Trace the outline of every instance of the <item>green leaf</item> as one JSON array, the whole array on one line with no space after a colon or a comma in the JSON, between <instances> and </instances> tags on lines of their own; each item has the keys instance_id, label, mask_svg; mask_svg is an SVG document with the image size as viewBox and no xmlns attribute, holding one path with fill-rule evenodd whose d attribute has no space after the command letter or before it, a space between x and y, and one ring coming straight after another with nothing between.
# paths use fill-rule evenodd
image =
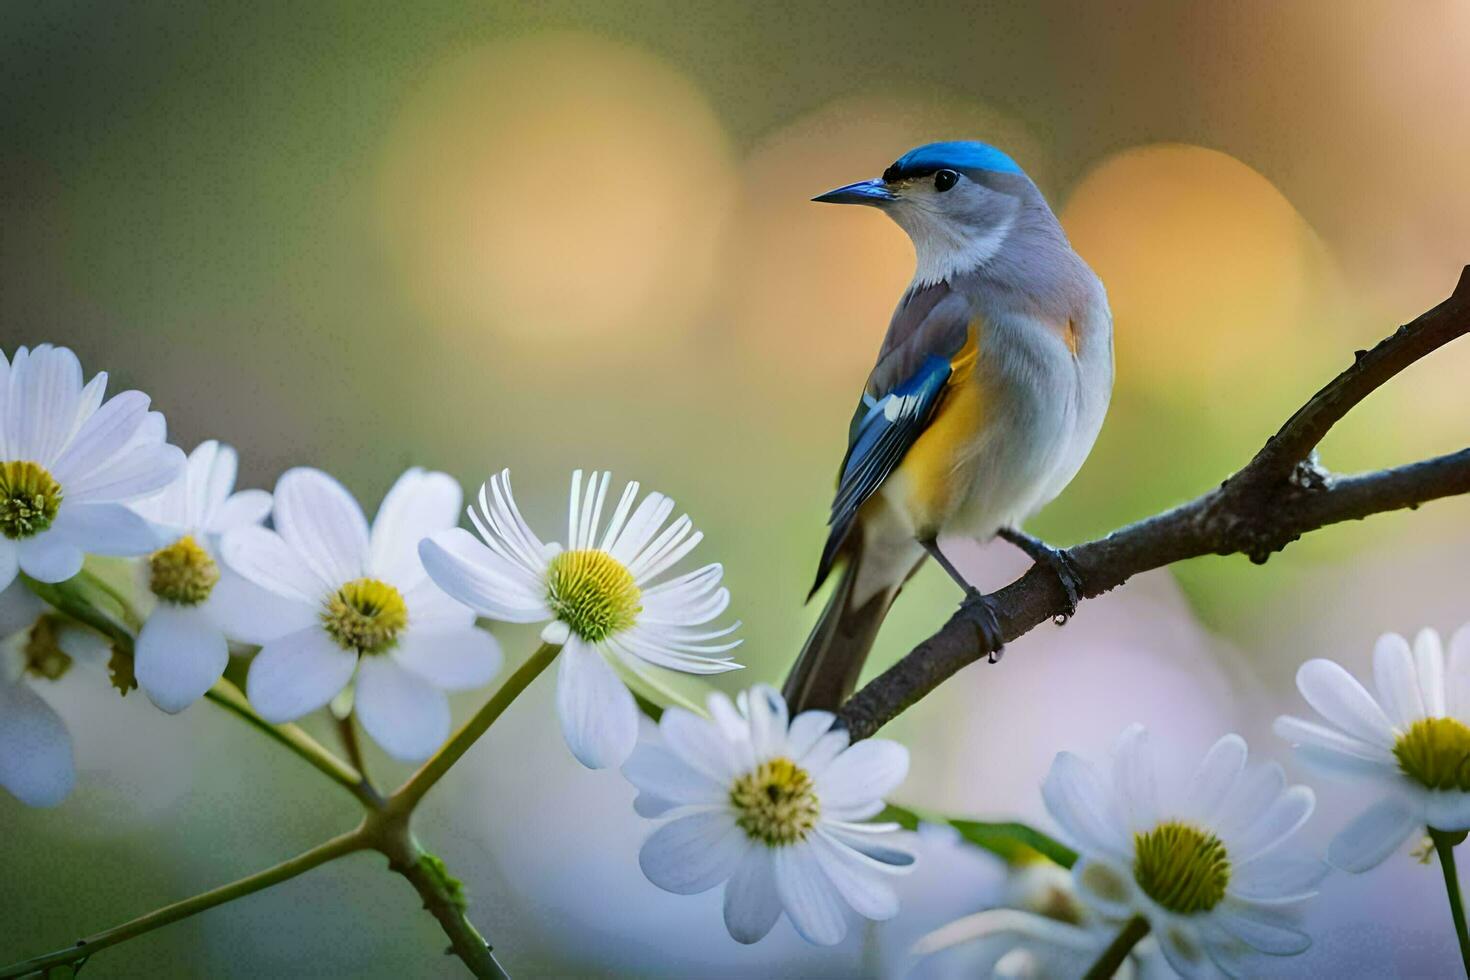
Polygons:
<instances>
[{"instance_id":1,"label":"green leaf","mask_svg":"<svg viewBox=\"0 0 1470 980\"><path fill-rule=\"evenodd\" d=\"M889 804L877 819L881 821L897 822L906 829L913 830L922 822L953 827L969 843L996 855L1009 864L1016 865L1029 863L1040 857L1070 869L1078 858L1075 851L1048 835L1026 824L1014 821L992 822L948 818Z\"/></svg>"}]
</instances>

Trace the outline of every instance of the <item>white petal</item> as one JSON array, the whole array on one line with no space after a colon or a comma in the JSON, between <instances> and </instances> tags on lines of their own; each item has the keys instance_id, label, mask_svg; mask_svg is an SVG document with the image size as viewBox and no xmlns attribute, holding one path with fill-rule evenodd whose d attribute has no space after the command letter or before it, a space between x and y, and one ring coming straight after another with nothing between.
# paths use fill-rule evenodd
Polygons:
<instances>
[{"instance_id":1,"label":"white petal","mask_svg":"<svg viewBox=\"0 0 1470 980\"><path fill-rule=\"evenodd\" d=\"M798 933L809 942L821 946L835 945L846 936L847 922L842 900L832 883L826 878L809 846L798 844L775 849L773 859L776 887L784 908Z\"/></svg>"},{"instance_id":2,"label":"white petal","mask_svg":"<svg viewBox=\"0 0 1470 980\"><path fill-rule=\"evenodd\" d=\"M622 768L623 776L643 793L675 805L722 805L728 800L729 788L690 766L662 745L644 742L639 744Z\"/></svg>"},{"instance_id":3,"label":"white petal","mask_svg":"<svg viewBox=\"0 0 1470 980\"><path fill-rule=\"evenodd\" d=\"M1226 931L1255 949L1273 955L1295 955L1303 952L1311 946L1310 937L1292 926L1289 921L1278 914L1237 901L1227 901L1211 912L1211 918Z\"/></svg>"},{"instance_id":4,"label":"white petal","mask_svg":"<svg viewBox=\"0 0 1470 980\"><path fill-rule=\"evenodd\" d=\"M813 747L818 739L830 730L835 720L835 716L832 712L819 710L808 710L797 716L792 722L787 734L787 748L793 759L800 759Z\"/></svg>"},{"instance_id":5,"label":"white petal","mask_svg":"<svg viewBox=\"0 0 1470 980\"><path fill-rule=\"evenodd\" d=\"M114 456L131 440L148 413L149 398L140 391L125 391L111 398L85 421L60 456L55 459L50 468L53 475L65 488L71 483L89 476Z\"/></svg>"},{"instance_id":6,"label":"white petal","mask_svg":"<svg viewBox=\"0 0 1470 980\"><path fill-rule=\"evenodd\" d=\"M1422 814L1405 800L1397 797L1389 797L1376 803L1335 836L1328 848L1327 859L1332 866L1354 873L1370 870L1395 852L1410 834L1423 827Z\"/></svg>"},{"instance_id":7,"label":"white petal","mask_svg":"<svg viewBox=\"0 0 1470 980\"><path fill-rule=\"evenodd\" d=\"M662 889L678 894L696 894L714 887L730 877L752 845L748 837L736 824L733 816L726 808L708 810L676 818L657 829L644 844L639 853L639 864L648 880Z\"/></svg>"},{"instance_id":8,"label":"white petal","mask_svg":"<svg viewBox=\"0 0 1470 980\"><path fill-rule=\"evenodd\" d=\"M371 568L374 576L399 583L401 588L411 588L424 574L418 551L419 542L435 533L456 526L463 498L461 488L453 478L444 473L414 468L405 472L394 484L381 504L371 530Z\"/></svg>"},{"instance_id":9,"label":"white petal","mask_svg":"<svg viewBox=\"0 0 1470 980\"><path fill-rule=\"evenodd\" d=\"M896 742L880 739L868 739L851 746L839 755L815 780L815 788L824 811L863 806L884 798L904 780L910 763L907 748Z\"/></svg>"},{"instance_id":10,"label":"white petal","mask_svg":"<svg viewBox=\"0 0 1470 980\"><path fill-rule=\"evenodd\" d=\"M12 405L21 409L5 422L11 434L10 445L18 458L35 461L43 465L50 464L71 430L76 414L81 385L81 367L71 349L43 344L32 350L24 368L11 376Z\"/></svg>"},{"instance_id":11,"label":"white petal","mask_svg":"<svg viewBox=\"0 0 1470 980\"><path fill-rule=\"evenodd\" d=\"M228 648L222 631L201 608L179 607L160 601L137 637L135 669L138 684L156 706L169 713L178 713L200 698L222 676L229 659Z\"/></svg>"},{"instance_id":12,"label":"white petal","mask_svg":"<svg viewBox=\"0 0 1470 980\"><path fill-rule=\"evenodd\" d=\"M866 918L880 921L889 919L897 915L899 908L898 897L892 886L870 866L867 859L822 835L818 834L809 838L813 854L825 875L849 906Z\"/></svg>"},{"instance_id":13,"label":"white petal","mask_svg":"<svg viewBox=\"0 0 1470 980\"><path fill-rule=\"evenodd\" d=\"M266 589L246 579L228 565L220 569L220 578L211 592L206 604L209 613L228 640L254 645L261 645L289 633L319 625L320 607L317 603L287 597Z\"/></svg>"},{"instance_id":14,"label":"white petal","mask_svg":"<svg viewBox=\"0 0 1470 980\"><path fill-rule=\"evenodd\" d=\"M1227 893L1237 898L1264 903L1281 903L1299 901L1315 894L1317 887L1330 869L1327 864L1313 855L1298 849L1287 848L1250 862L1233 864Z\"/></svg>"},{"instance_id":15,"label":"white petal","mask_svg":"<svg viewBox=\"0 0 1470 980\"><path fill-rule=\"evenodd\" d=\"M358 655L340 648L320 626L313 626L278 638L266 643L251 663L247 677L247 696L259 714L269 722L278 723L293 721L325 705L348 684L357 664Z\"/></svg>"},{"instance_id":16,"label":"white petal","mask_svg":"<svg viewBox=\"0 0 1470 980\"><path fill-rule=\"evenodd\" d=\"M1414 644L1414 659L1421 696L1426 712L1433 717L1443 717L1446 711L1445 662L1444 650L1438 633L1432 629L1425 628L1417 634Z\"/></svg>"},{"instance_id":17,"label":"white petal","mask_svg":"<svg viewBox=\"0 0 1470 980\"><path fill-rule=\"evenodd\" d=\"M368 655L362 658L357 677L354 709L368 734L392 757L401 761L419 761L426 758L448 738L452 720L446 695L428 681L398 665L389 657Z\"/></svg>"},{"instance_id":18,"label":"white petal","mask_svg":"<svg viewBox=\"0 0 1470 980\"><path fill-rule=\"evenodd\" d=\"M1277 735L1297 746L1310 747L1326 752L1337 754L1378 767L1397 768L1391 752L1381 746L1370 744L1322 725L1290 716L1280 716L1272 727Z\"/></svg>"},{"instance_id":19,"label":"white petal","mask_svg":"<svg viewBox=\"0 0 1470 980\"><path fill-rule=\"evenodd\" d=\"M52 533L44 533L35 537L21 540L18 547L19 566L27 575L41 582L52 583L64 581L76 575L82 569L84 554L80 549Z\"/></svg>"},{"instance_id":20,"label":"white petal","mask_svg":"<svg viewBox=\"0 0 1470 980\"><path fill-rule=\"evenodd\" d=\"M719 784L726 785L737 775L754 765L754 758L740 749L740 744L717 722L702 718L682 708L671 707L665 710L659 721L659 728L666 748L692 768Z\"/></svg>"},{"instance_id":21,"label":"white petal","mask_svg":"<svg viewBox=\"0 0 1470 980\"><path fill-rule=\"evenodd\" d=\"M821 832L844 844L880 865L886 866L883 870L889 873L901 872L915 865L915 855L901 846L900 826L895 823L857 823L824 819L821 824Z\"/></svg>"},{"instance_id":22,"label":"white petal","mask_svg":"<svg viewBox=\"0 0 1470 980\"><path fill-rule=\"evenodd\" d=\"M546 588L543 580L530 574L526 569L499 556L462 529L454 528L439 533L420 543L420 557L429 576L441 590L482 615L501 621L524 623L544 621L553 617L546 603Z\"/></svg>"},{"instance_id":23,"label":"white petal","mask_svg":"<svg viewBox=\"0 0 1470 980\"><path fill-rule=\"evenodd\" d=\"M628 759L638 739L638 710L631 694L599 653L574 640L565 646L560 655L557 689L557 707L564 737L574 756L588 768L618 767Z\"/></svg>"},{"instance_id":24,"label":"white petal","mask_svg":"<svg viewBox=\"0 0 1470 980\"><path fill-rule=\"evenodd\" d=\"M215 511L225 503L233 489L238 470L238 455L232 447L224 445L215 440L207 440L195 448L189 455L186 467L188 490L188 525L195 528L205 529Z\"/></svg>"},{"instance_id":25,"label":"white petal","mask_svg":"<svg viewBox=\"0 0 1470 980\"><path fill-rule=\"evenodd\" d=\"M1446 697L1448 714L1463 721L1470 721L1470 623L1456 630L1451 639L1446 684L1447 690Z\"/></svg>"},{"instance_id":26,"label":"white petal","mask_svg":"<svg viewBox=\"0 0 1470 980\"><path fill-rule=\"evenodd\" d=\"M652 539L673 509L674 502L661 493L650 493L639 504L609 551L612 556L626 566L632 563Z\"/></svg>"},{"instance_id":27,"label":"white petal","mask_svg":"<svg viewBox=\"0 0 1470 980\"><path fill-rule=\"evenodd\" d=\"M346 579L335 582L328 581L304 561L298 553L276 532L258 526L249 526L233 530L225 535L221 543L221 553L224 560L234 571L252 583L277 595L316 607L336 588L345 583Z\"/></svg>"},{"instance_id":28,"label":"white petal","mask_svg":"<svg viewBox=\"0 0 1470 980\"><path fill-rule=\"evenodd\" d=\"M1158 822L1154 764L1149 745L1147 730L1140 724L1132 724L1120 735L1114 749L1113 775L1115 795L1128 829L1136 831L1151 828Z\"/></svg>"},{"instance_id":29,"label":"white petal","mask_svg":"<svg viewBox=\"0 0 1470 980\"><path fill-rule=\"evenodd\" d=\"M826 769L850 744L850 736L846 728L835 728L820 736L808 751L795 760L804 769L814 778L819 778Z\"/></svg>"},{"instance_id":30,"label":"white petal","mask_svg":"<svg viewBox=\"0 0 1470 980\"><path fill-rule=\"evenodd\" d=\"M161 538L155 526L127 506L117 503L78 503L66 502L59 510L52 531L59 538L90 554L126 557L141 556L155 551L169 542Z\"/></svg>"},{"instance_id":31,"label":"white petal","mask_svg":"<svg viewBox=\"0 0 1470 980\"><path fill-rule=\"evenodd\" d=\"M1382 709L1355 678L1339 665L1325 659L1313 659L1303 664L1297 675L1297 685L1303 696L1314 709L1330 722L1349 734L1362 740L1387 747L1393 744L1394 734L1389 721Z\"/></svg>"},{"instance_id":32,"label":"white petal","mask_svg":"<svg viewBox=\"0 0 1470 980\"><path fill-rule=\"evenodd\" d=\"M19 571L19 553L15 543L7 539L0 539L0 591L7 589L15 580Z\"/></svg>"},{"instance_id":33,"label":"white petal","mask_svg":"<svg viewBox=\"0 0 1470 980\"><path fill-rule=\"evenodd\" d=\"M731 937L743 944L755 943L767 935L779 917L782 909L781 899L776 889L772 854L769 848L753 847L747 851L727 885L724 896L724 920Z\"/></svg>"},{"instance_id":34,"label":"white petal","mask_svg":"<svg viewBox=\"0 0 1470 980\"><path fill-rule=\"evenodd\" d=\"M1234 861L1247 862L1269 852L1299 829L1312 814L1316 800L1311 789L1297 784L1288 788L1274 799L1259 817L1225 842Z\"/></svg>"},{"instance_id":35,"label":"white petal","mask_svg":"<svg viewBox=\"0 0 1470 980\"><path fill-rule=\"evenodd\" d=\"M71 791L75 776L70 735L61 719L51 707L24 683L0 684L0 784L24 804L35 807L49 807L59 805Z\"/></svg>"},{"instance_id":36,"label":"white petal","mask_svg":"<svg viewBox=\"0 0 1470 980\"><path fill-rule=\"evenodd\" d=\"M1208 751L1190 780L1184 796L1184 806L1187 816L1204 823L1213 824L1218 811L1230 794L1246 763L1248 752L1246 743L1240 736L1232 733L1222 737Z\"/></svg>"},{"instance_id":37,"label":"white petal","mask_svg":"<svg viewBox=\"0 0 1470 980\"><path fill-rule=\"evenodd\" d=\"M1057 755L1042 787L1043 800L1049 812L1069 838L1084 851L1123 856L1125 852L1119 818L1105 786L1094 768L1082 759L1068 752L1062 752Z\"/></svg>"},{"instance_id":38,"label":"white petal","mask_svg":"<svg viewBox=\"0 0 1470 980\"><path fill-rule=\"evenodd\" d=\"M788 723L788 712L784 699L778 691L768 685L756 685L747 691L747 701L750 735L757 757L766 758L785 754Z\"/></svg>"},{"instance_id":39,"label":"white petal","mask_svg":"<svg viewBox=\"0 0 1470 980\"><path fill-rule=\"evenodd\" d=\"M1385 714L1394 725L1404 728L1426 715L1413 658L1408 642L1397 634L1390 633L1382 635L1376 642L1373 657L1374 683Z\"/></svg>"},{"instance_id":40,"label":"white petal","mask_svg":"<svg viewBox=\"0 0 1470 980\"><path fill-rule=\"evenodd\" d=\"M128 449L88 475L62 486L67 499L74 504L116 502L142 498L162 490L178 477L185 463L184 453L176 447L166 444L153 444Z\"/></svg>"},{"instance_id":41,"label":"white petal","mask_svg":"<svg viewBox=\"0 0 1470 980\"><path fill-rule=\"evenodd\" d=\"M400 640L390 655L398 664L444 690L455 691L479 687L487 683L499 672L503 659L498 641L489 633L473 626L449 632L426 633L415 625Z\"/></svg>"},{"instance_id":42,"label":"white petal","mask_svg":"<svg viewBox=\"0 0 1470 980\"><path fill-rule=\"evenodd\" d=\"M1233 790L1222 806L1216 818L1215 829L1223 839L1233 839L1261 817L1286 788L1285 775L1280 765L1273 761L1248 768L1237 781Z\"/></svg>"},{"instance_id":43,"label":"white petal","mask_svg":"<svg viewBox=\"0 0 1470 980\"><path fill-rule=\"evenodd\" d=\"M279 535L321 579L336 586L363 576L366 572L369 553L369 533L367 523L359 504L339 482L320 470L302 467L288 470L277 482L274 494L273 522Z\"/></svg>"},{"instance_id":44,"label":"white petal","mask_svg":"<svg viewBox=\"0 0 1470 980\"><path fill-rule=\"evenodd\" d=\"M212 534L221 535L236 528L261 524L271 512L273 503L271 494L266 490L250 489L231 494L211 515L205 530Z\"/></svg>"}]
</instances>

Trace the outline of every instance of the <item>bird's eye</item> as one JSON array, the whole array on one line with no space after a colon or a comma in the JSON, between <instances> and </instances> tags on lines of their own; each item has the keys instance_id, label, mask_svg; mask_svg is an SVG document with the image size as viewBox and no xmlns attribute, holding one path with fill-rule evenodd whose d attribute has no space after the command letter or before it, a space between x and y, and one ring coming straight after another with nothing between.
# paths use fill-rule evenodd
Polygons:
<instances>
[{"instance_id":1,"label":"bird's eye","mask_svg":"<svg viewBox=\"0 0 1470 980\"><path fill-rule=\"evenodd\" d=\"M941 169L935 173L934 184L936 191L940 192L944 192L952 188L958 181L959 175L956 171L948 169Z\"/></svg>"}]
</instances>

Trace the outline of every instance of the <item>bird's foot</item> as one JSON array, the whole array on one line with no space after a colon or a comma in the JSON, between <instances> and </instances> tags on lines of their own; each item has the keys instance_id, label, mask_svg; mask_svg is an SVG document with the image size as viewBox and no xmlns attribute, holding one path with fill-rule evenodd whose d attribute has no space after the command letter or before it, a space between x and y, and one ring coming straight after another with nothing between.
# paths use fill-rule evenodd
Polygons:
<instances>
[{"instance_id":1,"label":"bird's foot","mask_svg":"<svg viewBox=\"0 0 1470 980\"><path fill-rule=\"evenodd\" d=\"M990 664L998 663L1003 656L1004 646L1003 638L993 599L970 586L966 591L966 597L961 604L960 611L975 627Z\"/></svg>"},{"instance_id":2,"label":"bird's foot","mask_svg":"<svg viewBox=\"0 0 1470 980\"><path fill-rule=\"evenodd\" d=\"M1083 596L1081 572L1067 551L1050 546L1043 541L1013 529L1005 529L998 533L1002 538L1018 547L1037 563L1046 564L1057 578L1064 592L1067 604L1066 611L1055 618L1057 625L1063 625L1074 615Z\"/></svg>"}]
</instances>

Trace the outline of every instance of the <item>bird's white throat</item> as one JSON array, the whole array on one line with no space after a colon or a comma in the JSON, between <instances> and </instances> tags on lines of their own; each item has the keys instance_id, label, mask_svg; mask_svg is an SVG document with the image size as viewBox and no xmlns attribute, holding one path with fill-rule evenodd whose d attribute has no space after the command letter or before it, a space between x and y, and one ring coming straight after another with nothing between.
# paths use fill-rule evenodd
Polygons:
<instances>
[{"instance_id":1,"label":"bird's white throat","mask_svg":"<svg viewBox=\"0 0 1470 980\"><path fill-rule=\"evenodd\" d=\"M922 208L894 208L893 218L908 233L915 248L916 258L915 284L920 287L954 279L957 275L972 271L987 262L997 254L1010 234L1015 223L1015 215L1010 215L993 227L979 234L954 224Z\"/></svg>"}]
</instances>

